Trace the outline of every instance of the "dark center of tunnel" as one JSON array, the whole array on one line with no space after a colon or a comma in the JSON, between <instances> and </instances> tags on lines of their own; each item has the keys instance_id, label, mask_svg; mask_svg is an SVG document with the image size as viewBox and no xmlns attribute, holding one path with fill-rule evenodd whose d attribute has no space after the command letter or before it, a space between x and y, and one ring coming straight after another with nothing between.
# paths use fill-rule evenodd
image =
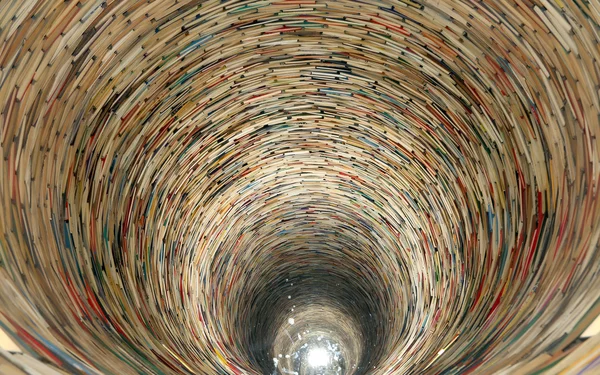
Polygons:
<instances>
[{"instance_id":1,"label":"dark center of tunnel","mask_svg":"<svg viewBox=\"0 0 600 375\"><path fill-rule=\"evenodd\" d=\"M349 223L352 212L339 213L340 221L326 224L323 219L319 220L312 214L300 213L288 229L259 225L259 229L248 236L249 240L236 246L249 246L247 254L256 254L252 259L228 259L228 264L215 264L222 274L221 285L225 295L223 308L230 316L232 336L240 339L235 346L242 349L251 366L266 374L367 374L386 354L386 349L402 335L406 305L401 307L393 304L406 299L406 283L402 282L400 271L395 278L386 276L384 270L392 264L381 247L390 241L376 241L378 234L357 222ZM316 214L324 215L329 211L321 207ZM401 268L402 260L395 258L394 263ZM245 282L235 282L243 274Z\"/></svg>"},{"instance_id":2,"label":"dark center of tunnel","mask_svg":"<svg viewBox=\"0 0 600 375\"><path fill-rule=\"evenodd\" d=\"M241 336L248 337L243 347L248 351L248 355L264 373L273 374L278 369L283 373L290 371L302 374L322 373L313 371L324 370L329 374L362 374L382 356L381 350L387 338L385 321L381 318L391 313L383 295L386 290L378 290L378 274L367 280L358 277L359 273L369 273L368 269L336 266L335 259L318 256L299 266L291 262L282 266L281 275L276 279L265 279L250 301L246 302L249 306L248 312L240 326ZM306 250L308 255L319 250ZM323 356L327 358L310 358Z\"/></svg>"}]
</instances>

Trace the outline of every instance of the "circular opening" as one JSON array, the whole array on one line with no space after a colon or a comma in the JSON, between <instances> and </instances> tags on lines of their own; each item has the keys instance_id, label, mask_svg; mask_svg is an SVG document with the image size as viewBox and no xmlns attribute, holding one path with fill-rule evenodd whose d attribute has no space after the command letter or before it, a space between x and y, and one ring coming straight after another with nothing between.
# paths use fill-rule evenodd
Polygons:
<instances>
[{"instance_id":1,"label":"circular opening","mask_svg":"<svg viewBox=\"0 0 600 375\"><path fill-rule=\"evenodd\" d=\"M309 349L306 360L309 366L315 368L323 367L327 367L332 360L329 353L327 349L319 347L313 349ZM335 351L335 347L334 347L332 351ZM327 343L328 345L332 345L328 342Z\"/></svg>"}]
</instances>

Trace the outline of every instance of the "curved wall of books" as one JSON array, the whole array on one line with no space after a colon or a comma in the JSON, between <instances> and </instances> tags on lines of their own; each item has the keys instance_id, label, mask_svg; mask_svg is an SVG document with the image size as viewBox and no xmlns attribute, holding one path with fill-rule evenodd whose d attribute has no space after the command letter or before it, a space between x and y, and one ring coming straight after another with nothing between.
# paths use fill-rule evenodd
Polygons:
<instances>
[{"instance_id":1,"label":"curved wall of books","mask_svg":"<svg viewBox=\"0 0 600 375\"><path fill-rule=\"evenodd\" d=\"M268 0L262 1L0 1L0 324L23 348L70 372L89 374L493 374L552 368L600 311L599 90L600 86L599 1L391 1Z\"/></svg>"}]
</instances>

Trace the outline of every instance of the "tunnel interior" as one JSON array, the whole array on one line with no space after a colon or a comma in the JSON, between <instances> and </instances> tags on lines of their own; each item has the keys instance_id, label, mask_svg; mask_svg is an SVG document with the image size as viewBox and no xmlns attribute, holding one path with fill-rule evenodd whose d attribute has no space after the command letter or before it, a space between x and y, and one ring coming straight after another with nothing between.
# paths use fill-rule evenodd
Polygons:
<instances>
[{"instance_id":1,"label":"tunnel interior","mask_svg":"<svg viewBox=\"0 0 600 375\"><path fill-rule=\"evenodd\" d=\"M600 293L600 198L599 91L600 74L599 13L593 3L556 4L545 1L282 0L48 1L0 2L0 326L27 351L70 373L90 375L117 374L298 375L495 374L547 368L552 358L562 358L598 311Z\"/></svg>"}]
</instances>

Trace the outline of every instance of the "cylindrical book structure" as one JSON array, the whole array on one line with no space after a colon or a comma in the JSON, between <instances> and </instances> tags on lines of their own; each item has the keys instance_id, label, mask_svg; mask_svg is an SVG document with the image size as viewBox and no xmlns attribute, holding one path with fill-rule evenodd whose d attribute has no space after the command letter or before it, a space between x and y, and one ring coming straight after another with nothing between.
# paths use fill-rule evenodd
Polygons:
<instances>
[{"instance_id":1,"label":"cylindrical book structure","mask_svg":"<svg viewBox=\"0 0 600 375\"><path fill-rule=\"evenodd\" d=\"M578 338L600 312L600 152L599 148L600 4L597 0L468 1L428 0L101 1L1 0L0 11L0 326L26 351L71 374L296 374L382 375L387 374L507 374L552 372L595 373L600 340Z\"/></svg>"}]
</instances>

